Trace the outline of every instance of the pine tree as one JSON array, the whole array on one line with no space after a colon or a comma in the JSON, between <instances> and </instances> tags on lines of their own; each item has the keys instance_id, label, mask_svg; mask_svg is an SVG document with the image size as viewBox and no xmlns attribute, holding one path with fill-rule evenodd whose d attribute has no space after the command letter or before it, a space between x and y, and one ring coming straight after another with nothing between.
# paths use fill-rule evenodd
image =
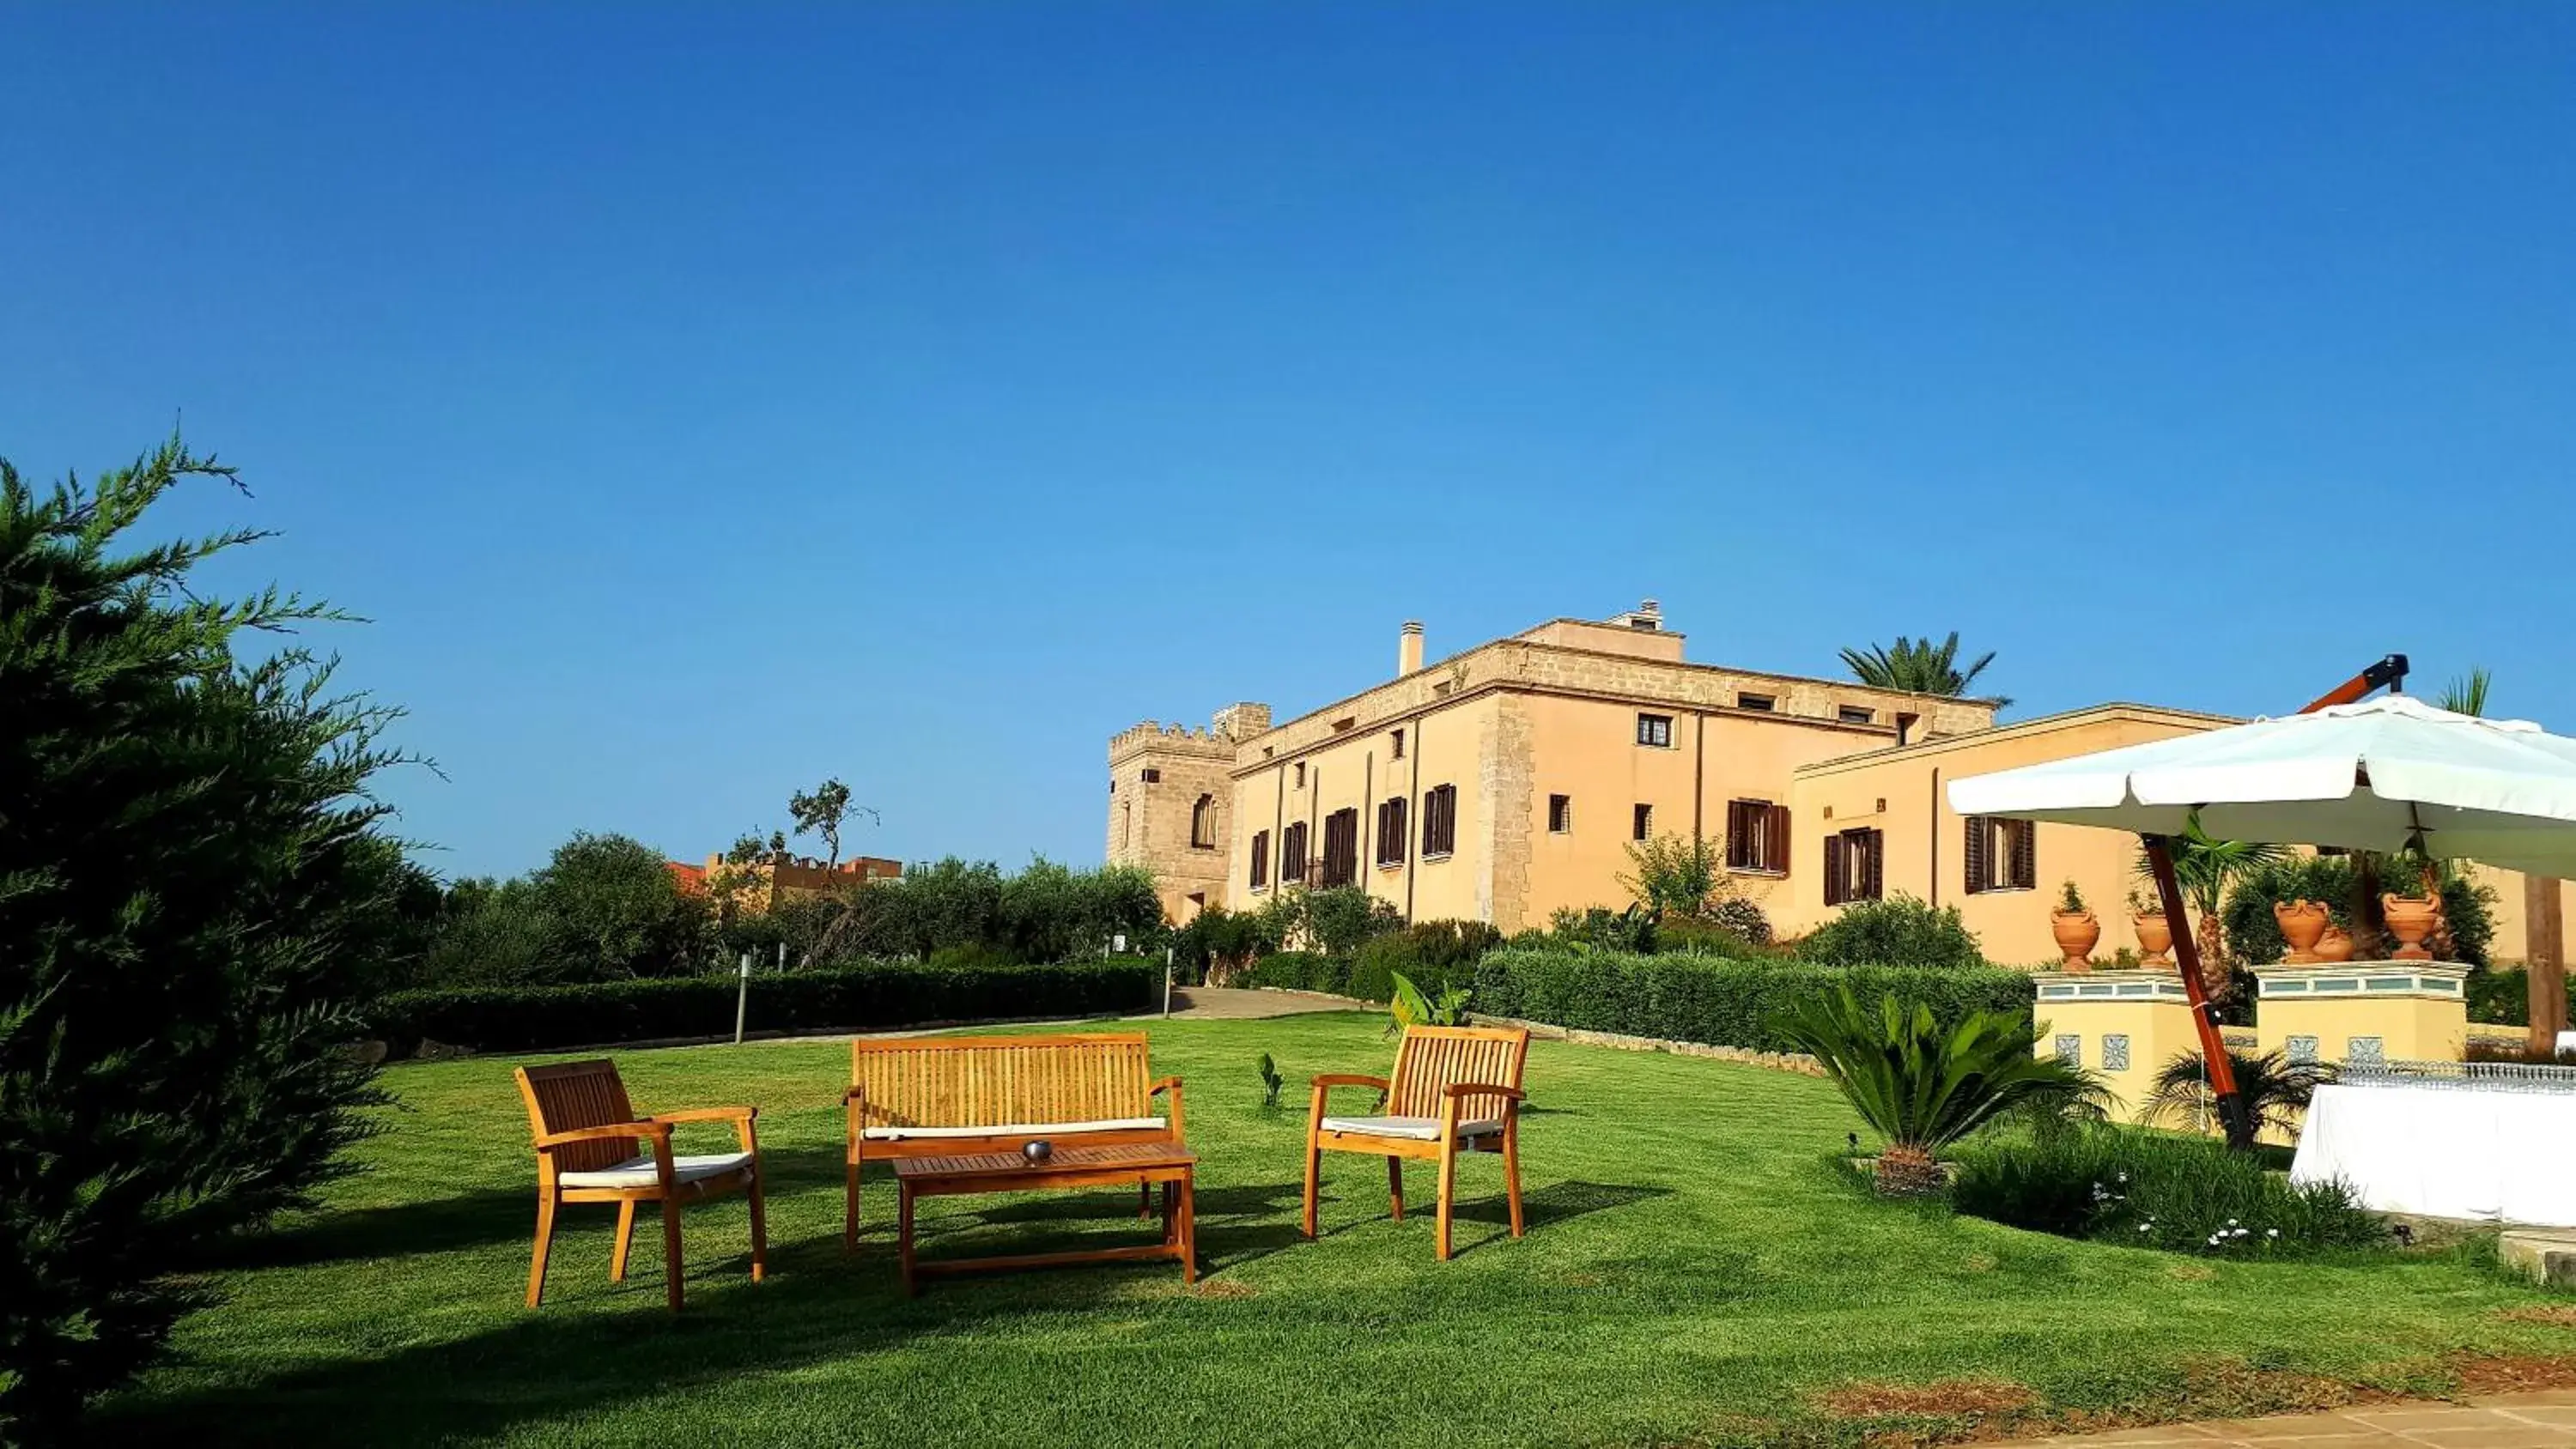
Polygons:
<instances>
[{"instance_id":1,"label":"pine tree","mask_svg":"<svg viewBox=\"0 0 2576 1449\"><path fill-rule=\"evenodd\" d=\"M260 1224L347 1167L342 1150L365 1132L371 1073L350 1051L349 1001L400 933L401 898L419 884L366 787L394 758L378 742L392 712L330 689L331 666L291 643L298 626L342 615L273 588L237 601L203 597L186 586L195 565L258 540L249 530L135 548L125 540L152 505L188 479L232 484L234 472L172 440L131 467L38 490L0 460L0 1073L0 1440L44 1441L68 1434L85 1404L150 1361L179 1317L206 1297L189 1277L219 1238Z\"/></svg>"}]
</instances>

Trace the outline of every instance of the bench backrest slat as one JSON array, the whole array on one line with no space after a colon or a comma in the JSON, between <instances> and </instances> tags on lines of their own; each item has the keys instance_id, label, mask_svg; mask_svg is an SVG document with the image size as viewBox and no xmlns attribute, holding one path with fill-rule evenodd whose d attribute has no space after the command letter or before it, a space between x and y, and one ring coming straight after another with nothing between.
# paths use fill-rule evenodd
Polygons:
<instances>
[{"instance_id":1,"label":"bench backrest slat","mask_svg":"<svg viewBox=\"0 0 2576 1449\"><path fill-rule=\"evenodd\" d=\"M1529 1034L1520 1028L1408 1026L1404 1031L1390 1085L1388 1111L1396 1115L1439 1117L1445 1088L1455 1084L1481 1084L1520 1088ZM1462 1102L1462 1121L1486 1120L1501 1116L1503 1098L1473 1095Z\"/></svg>"},{"instance_id":2,"label":"bench backrest slat","mask_svg":"<svg viewBox=\"0 0 2576 1449\"><path fill-rule=\"evenodd\" d=\"M1147 1038L1141 1033L864 1040L853 1042L852 1086L865 1089L865 1127L960 1128L1151 1117Z\"/></svg>"}]
</instances>

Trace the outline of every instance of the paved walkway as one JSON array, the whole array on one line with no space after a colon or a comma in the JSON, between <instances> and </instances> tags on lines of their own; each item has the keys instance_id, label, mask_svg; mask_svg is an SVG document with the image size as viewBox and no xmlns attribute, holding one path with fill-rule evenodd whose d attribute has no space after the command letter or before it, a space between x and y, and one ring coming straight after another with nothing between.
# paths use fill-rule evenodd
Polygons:
<instances>
[{"instance_id":1,"label":"paved walkway","mask_svg":"<svg viewBox=\"0 0 2576 1449\"><path fill-rule=\"evenodd\" d=\"M2161 1446L2165 1449L2220 1449L2224 1446L2260 1449L2576 1449L2576 1389L2475 1398L2464 1404L2413 1403L2353 1407L2326 1413L2159 1426L2023 1442L2051 1446Z\"/></svg>"},{"instance_id":2,"label":"paved walkway","mask_svg":"<svg viewBox=\"0 0 2576 1449\"><path fill-rule=\"evenodd\" d=\"M1193 1019L1257 1019L1326 1011L1362 1010L1367 1008L1344 998L1301 992L1201 986L1175 989L1173 1017Z\"/></svg>"}]
</instances>

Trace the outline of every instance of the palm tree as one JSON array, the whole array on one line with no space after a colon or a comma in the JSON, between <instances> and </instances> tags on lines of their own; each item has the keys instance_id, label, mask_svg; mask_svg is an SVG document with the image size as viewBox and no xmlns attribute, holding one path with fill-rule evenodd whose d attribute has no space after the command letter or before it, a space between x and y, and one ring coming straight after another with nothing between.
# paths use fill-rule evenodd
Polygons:
<instances>
[{"instance_id":1,"label":"palm tree","mask_svg":"<svg viewBox=\"0 0 2576 1449\"><path fill-rule=\"evenodd\" d=\"M1847 986L1809 1000L1773 1019L1773 1030L1818 1059L1863 1121L1887 1141L1874 1170L1879 1191L1891 1194L1931 1192L1944 1181L1934 1154L2008 1110L2054 1106L2061 1113L2099 1102L2106 1096L2098 1077L2078 1066L2034 1052L2035 1028L2028 1015L1979 1011L1943 1028L1928 1006L1887 996L1874 1006L1863 1006Z\"/></svg>"},{"instance_id":2,"label":"palm tree","mask_svg":"<svg viewBox=\"0 0 2576 1449\"><path fill-rule=\"evenodd\" d=\"M2288 859L2290 853L2278 844L2217 840L2204 833L2196 812L2186 822L2185 834L2168 841L2176 878L2186 905L2199 915L2195 931L2204 987L2213 998L2224 998L2230 985L2221 919L2223 900L2236 883L2261 869ZM2138 877L2152 884L2154 871L2142 849L2135 867Z\"/></svg>"},{"instance_id":3,"label":"palm tree","mask_svg":"<svg viewBox=\"0 0 2576 1449\"><path fill-rule=\"evenodd\" d=\"M2434 702L2439 708L2456 713L2481 717L2485 716L2492 679L2492 672L2484 666L2472 666L2466 675L2453 678Z\"/></svg>"},{"instance_id":4,"label":"palm tree","mask_svg":"<svg viewBox=\"0 0 2576 1449\"><path fill-rule=\"evenodd\" d=\"M2291 1063L2280 1050L2254 1055L2230 1051L2236 1084L2250 1123L2256 1134L2271 1128L2286 1133L2308 1106L2315 1089L2334 1080L2337 1069L2325 1063ZM2175 1055L2158 1071L2143 1105L2143 1116L2150 1121L2161 1119L2192 1127L2210 1120L2213 1108L2202 1054L2188 1051Z\"/></svg>"},{"instance_id":5,"label":"palm tree","mask_svg":"<svg viewBox=\"0 0 2576 1449\"><path fill-rule=\"evenodd\" d=\"M1955 629L1938 646L1927 636L1919 640L1900 635L1892 645L1875 645L1865 652L1847 648L1841 651L1842 661L1862 683L1890 690L1948 697L1964 697L1973 681L1994 661L1995 653L1990 650L1963 669L1958 668L1959 634ZM2011 704L2010 698L1997 696L1993 701L1999 708Z\"/></svg>"}]
</instances>

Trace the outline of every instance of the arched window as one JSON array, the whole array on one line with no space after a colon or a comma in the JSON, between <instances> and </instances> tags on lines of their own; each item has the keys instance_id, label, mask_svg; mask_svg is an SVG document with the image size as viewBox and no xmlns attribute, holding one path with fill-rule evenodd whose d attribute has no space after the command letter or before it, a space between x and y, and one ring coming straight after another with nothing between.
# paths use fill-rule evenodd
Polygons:
<instances>
[{"instance_id":1,"label":"arched window","mask_svg":"<svg viewBox=\"0 0 2576 1449\"><path fill-rule=\"evenodd\" d=\"M1217 807L1213 795L1203 793L1197 800L1193 810L1191 833L1191 845L1195 848L1212 849L1216 847L1217 825Z\"/></svg>"}]
</instances>

